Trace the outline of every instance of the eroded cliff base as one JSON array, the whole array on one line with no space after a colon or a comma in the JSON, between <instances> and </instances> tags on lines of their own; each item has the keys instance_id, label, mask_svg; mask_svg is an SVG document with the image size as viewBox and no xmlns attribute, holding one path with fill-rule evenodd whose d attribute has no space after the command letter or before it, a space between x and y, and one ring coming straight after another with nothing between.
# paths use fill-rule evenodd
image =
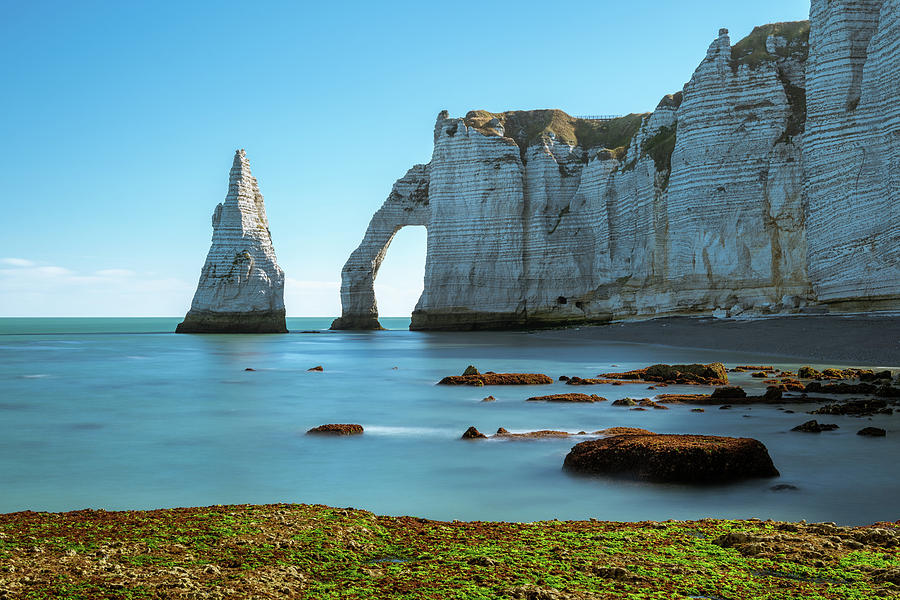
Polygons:
<instances>
[{"instance_id":1,"label":"eroded cliff base","mask_svg":"<svg viewBox=\"0 0 900 600\"><path fill-rule=\"evenodd\" d=\"M601 325L609 323L613 316L572 316L558 313L539 314L477 312L462 309L454 311L413 311L410 329L421 331L476 331L558 328L579 325Z\"/></svg>"},{"instance_id":2,"label":"eroded cliff base","mask_svg":"<svg viewBox=\"0 0 900 600\"><path fill-rule=\"evenodd\" d=\"M362 316L346 315L333 320L330 330L382 330L386 329L380 323L376 317L372 316Z\"/></svg>"},{"instance_id":3,"label":"eroded cliff base","mask_svg":"<svg viewBox=\"0 0 900 600\"><path fill-rule=\"evenodd\" d=\"M188 312L183 322L177 326L175 333L288 333L285 316L285 309L279 310L243 312L221 312L199 311L192 310Z\"/></svg>"}]
</instances>

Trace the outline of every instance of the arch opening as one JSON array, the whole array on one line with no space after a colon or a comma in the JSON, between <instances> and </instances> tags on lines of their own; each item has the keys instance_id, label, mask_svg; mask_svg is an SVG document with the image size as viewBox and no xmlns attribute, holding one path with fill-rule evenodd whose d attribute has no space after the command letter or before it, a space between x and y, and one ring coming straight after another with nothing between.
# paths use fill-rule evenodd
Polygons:
<instances>
[{"instance_id":1,"label":"arch opening","mask_svg":"<svg viewBox=\"0 0 900 600\"><path fill-rule=\"evenodd\" d=\"M411 316L424 290L424 280L427 249L427 229L423 226L409 225L401 228L396 232L385 250L384 259L373 275L373 284L379 322L385 329L408 329Z\"/></svg>"}]
</instances>

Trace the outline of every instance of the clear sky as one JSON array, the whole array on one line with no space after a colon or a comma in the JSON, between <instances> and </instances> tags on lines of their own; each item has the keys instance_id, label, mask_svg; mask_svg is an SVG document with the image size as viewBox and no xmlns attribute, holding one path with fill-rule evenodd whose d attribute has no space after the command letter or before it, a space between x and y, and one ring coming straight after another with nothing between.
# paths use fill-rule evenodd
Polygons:
<instances>
[{"instance_id":1,"label":"clear sky","mask_svg":"<svg viewBox=\"0 0 900 600\"><path fill-rule=\"evenodd\" d=\"M469 110L560 108L572 114L621 114L652 110L663 95L680 90L722 27L730 28L733 44L759 24L808 18L809 0L760 0L738 3L717 0L520 2L173 2L5 0L0 25L0 138L4 142L0 263L0 316L177 316L186 313L211 239L211 211L224 198L234 149L245 148L265 199L276 253L287 278L285 301L289 317L338 315L340 269L393 184L412 165L430 160L434 119L442 108L459 117ZM382 316L408 316L422 288L425 229L408 227L398 234L375 285Z\"/></svg>"}]
</instances>

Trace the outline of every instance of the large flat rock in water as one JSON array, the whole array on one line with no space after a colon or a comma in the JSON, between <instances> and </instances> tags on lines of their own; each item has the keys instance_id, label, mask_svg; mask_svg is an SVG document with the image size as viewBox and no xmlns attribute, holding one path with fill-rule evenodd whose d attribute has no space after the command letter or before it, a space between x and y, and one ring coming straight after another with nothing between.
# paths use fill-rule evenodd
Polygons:
<instances>
[{"instance_id":1,"label":"large flat rock in water","mask_svg":"<svg viewBox=\"0 0 900 600\"><path fill-rule=\"evenodd\" d=\"M747 478L779 476L764 444L755 439L694 435L619 435L609 438L583 442L575 446L565 458L564 469L577 473L618 475L659 482L712 483Z\"/></svg>"}]
</instances>

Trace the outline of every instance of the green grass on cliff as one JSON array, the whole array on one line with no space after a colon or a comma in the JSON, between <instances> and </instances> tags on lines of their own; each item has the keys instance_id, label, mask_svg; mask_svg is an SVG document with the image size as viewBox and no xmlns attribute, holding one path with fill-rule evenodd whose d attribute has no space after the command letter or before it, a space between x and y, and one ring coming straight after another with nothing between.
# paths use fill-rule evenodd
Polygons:
<instances>
[{"instance_id":1,"label":"green grass on cliff","mask_svg":"<svg viewBox=\"0 0 900 600\"><path fill-rule=\"evenodd\" d=\"M753 69L758 68L761 63L775 61L777 57L785 58L792 55L797 56L802 62L808 58L810 25L810 21L797 21L768 24L756 27L749 35L732 46L731 53L731 60L732 68L736 70L741 65L746 65ZM766 41L771 34L786 38L788 44L783 48L777 49L774 55L769 53L766 48Z\"/></svg>"},{"instance_id":2,"label":"green grass on cliff","mask_svg":"<svg viewBox=\"0 0 900 600\"><path fill-rule=\"evenodd\" d=\"M487 122L496 117L504 127L504 135L515 140L522 150L535 143L551 132L561 141L586 149L597 148L615 149L627 147L647 114L631 114L607 121L575 118L560 110L553 109L526 111L514 111L495 113L480 110L467 112L466 123L489 135L495 135L492 130L486 128Z\"/></svg>"},{"instance_id":3,"label":"green grass on cliff","mask_svg":"<svg viewBox=\"0 0 900 600\"><path fill-rule=\"evenodd\" d=\"M303 505L242 506L119 512L85 511L61 514L28 512L0 515L0 597L37 599L172 598L294 598L314 600L363 599L483 599L580 600L708 598L734 600L765 599L863 599L898 596L900 580L900 557L893 529L872 530L758 521L726 521L616 523L599 521L515 523L489 522L441 522L409 517L380 517L365 511Z\"/></svg>"}]
</instances>

